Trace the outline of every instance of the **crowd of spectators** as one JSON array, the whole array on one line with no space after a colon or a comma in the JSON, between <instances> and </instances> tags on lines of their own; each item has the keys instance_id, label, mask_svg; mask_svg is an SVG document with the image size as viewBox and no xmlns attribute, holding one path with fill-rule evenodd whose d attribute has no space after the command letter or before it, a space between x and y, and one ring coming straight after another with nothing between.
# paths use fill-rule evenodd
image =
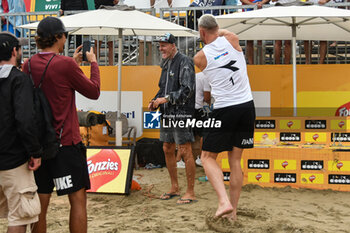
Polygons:
<instances>
[{"instance_id":1,"label":"crowd of spectators","mask_svg":"<svg viewBox=\"0 0 350 233\"><path fill-rule=\"evenodd\" d=\"M261 9L265 4L286 5L293 5L297 0L191 0L189 7L200 7L227 6L248 5L256 7L245 9L247 11L255 9ZM186 27L198 30L198 18L204 14L211 14L215 15L233 13L237 11L234 7L233 9L217 10L219 9L197 10L188 10L186 19L181 22ZM305 64L312 64L311 58L313 45L318 43L319 53L319 64L325 63L328 45L335 46L336 42L318 41L320 42L307 41L303 41L303 51L305 55ZM15 16L5 17L1 16L1 30L10 32L14 34L18 37L25 37L24 31L19 29L17 26L28 23L26 16ZM290 64L291 60L291 41L287 40L286 41L276 40L274 43L274 64ZM262 57L262 41L257 41L254 45L254 41L248 40L245 44L246 59L248 64L263 63L261 58L258 62L254 55L258 54ZM18 13L26 11L24 0L0 0L0 13ZM61 0L60 14L64 14L64 11L89 10L87 0ZM113 47L114 45L112 36L102 37L92 37L95 41L95 53L98 55L104 38L109 49L108 56L109 65L113 65ZM94 0L96 10L102 5L112 6L124 4L124 0ZM173 7L173 0L149 0L149 6L152 8L158 8L161 4L163 7L166 1L169 8ZM349 0L307 0L308 3L322 5L329 2L343 3ZM74 42L75 47L81 45L83 40L81 36L76 36ZM69 37L70 42L73 37ZM282 56L282 51L284 52Z\"/></svg>"}]
</instances>

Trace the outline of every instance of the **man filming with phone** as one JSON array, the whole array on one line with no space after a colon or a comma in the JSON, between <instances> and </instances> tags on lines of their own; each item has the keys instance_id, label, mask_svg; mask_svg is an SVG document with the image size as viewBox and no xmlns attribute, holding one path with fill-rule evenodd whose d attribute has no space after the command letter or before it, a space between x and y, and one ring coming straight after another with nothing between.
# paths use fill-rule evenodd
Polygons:
<instances>
[{"instance_id":1,"label":"man filming with phone","mask_svg":"<svg viewBox=\"0 0 350 233\"><path fill-rule=\"evenodd\" d=\"M72 58L60 55L63 51L68 34L61 20L54 17L46 17L37 26L36 44L41 51L24 64L23 68L24 72L31 73L35 86L37 87L46 68L46 73L43 80L41 88L45 95L52 109L53 120L57 135L61 135L61 146L55 158L42 161L42 166L35 172L35 176L41 205L41 212L39 216L39 221L34 227L33 233L41 233L46 232L46 215L52 192L56 185L57 195L68 195L71 209L69 226L70 232L79 233L87 233L86 190L90 188L90 183L86 159L86 150L81 141L80 133L75 101L75 90L89 99L98 99L100 92L100 79L99 68L92 47L86 54L87 61L91 64L91 72L90 79L85 76L79 66L82 60L82 45L77 48Z\"/></svg>"}]
</instances>

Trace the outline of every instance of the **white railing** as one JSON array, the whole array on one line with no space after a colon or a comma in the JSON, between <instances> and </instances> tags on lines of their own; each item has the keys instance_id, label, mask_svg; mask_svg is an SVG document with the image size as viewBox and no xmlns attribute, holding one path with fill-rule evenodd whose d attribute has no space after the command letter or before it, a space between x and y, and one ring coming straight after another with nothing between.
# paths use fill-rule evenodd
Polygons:
<instances>
[{"instance_id":1,"label":"white railing","mask_svg":"<svg viewBox=\"0 0 350 233\"><path fill-rule=\"evenodd\" d=\"M257 9L257 7L252 5L241 5L237 6L194 7L160 8L158 14L154 8L138 9L139 10L154 15L161 18L186 27L190 27L196 30L198 16L204 12L218 14L225 14L233 12L241 11L245 9ZM153 37L123 36L123 63L127 65L155 65L159 64L161 57L158 50L158 46ZM350 48L350 42L338 42L334 44L328 42L327 54L325 62L329 64L340 63L350 63L350 56L348 51ZM254 42L254 64L274 64L274 41L270 40L259 43ZM112 38L112 57L110 62L108 56L108 45L106 36L101 36L101 46L102 47L97 49L99 65L116 65L118 56L117 51L117 37ZM4 14L0 12L0 17L4 18L8 26L10 17L21 17L21 22L35 22L40 20L45 16L60 16L57 10L52 12L33 12ZM178 38L177 45L180 51L192 57L201 49L202 45L199 40L192 38ZM23 51L23 57L27 58L38 52L34 39L35 31L29 31L18 28L18 25L14 25L14 29L18 32L19 36L28 38L28 46L24 46ZM314 41L312 48L312 63L319 63L319 41ZM303 41L298 41L298 49L297 62L301 64L305 63L305 55L303 47ZM77 37L73 36L70 43L66 48L66 54L72 55L77 44ZM326 6L331 7L338 7L350 9L350 3L327 3ZM82 11L65 11L65 15L80 13ZM95 37L88 36L84 36L84 40L89 40L94 41ZM241 46L245 49L246 45L246 41L241 41ZM273 5L264 5L264 7L273 7ZM97 42L96 47L100 46Z\"/></svg>"}]
</instances>

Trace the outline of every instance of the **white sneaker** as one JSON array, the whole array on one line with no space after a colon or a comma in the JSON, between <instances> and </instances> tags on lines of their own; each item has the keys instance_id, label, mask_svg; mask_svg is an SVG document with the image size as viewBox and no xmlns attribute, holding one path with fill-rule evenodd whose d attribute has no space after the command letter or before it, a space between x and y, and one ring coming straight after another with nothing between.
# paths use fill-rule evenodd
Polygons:
<instances>
[{"instance_id":1,"label":"white sneaker","mask_svg":"<svg viewBox=\"0 0 350 233\"><path fill-rule=\"evenodd\" d=\"M177 168L185 168L185 164L183 160L179 160L181 161L177 162Z\"/></svg>"},{"instance_id":2,"label":"white sneaker","mask_svg":"<svg viewBox=\"0 0 350 233\"><path fill-rule=\"evenodd\" d=\"M195 162L196 164L197 165L202 167L203 166L201 160L199 156L197 156L197 158Z\"/></svg>"}]
</instances>

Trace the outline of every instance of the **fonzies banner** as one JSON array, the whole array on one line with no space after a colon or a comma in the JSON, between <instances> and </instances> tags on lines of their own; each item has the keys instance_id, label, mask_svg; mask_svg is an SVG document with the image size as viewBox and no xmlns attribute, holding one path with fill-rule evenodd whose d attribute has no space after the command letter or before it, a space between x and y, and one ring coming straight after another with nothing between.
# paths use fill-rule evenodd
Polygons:
<instances>
[{"instance_id":1,"label":"fonzies banner","mask_svg":"<svg viewBox=\"0 0 350 233\"><path fill-rule=\"evenodd\" d=\"M134 148L120 147L88 147L87 152L87 162L88 168L91 184L91 189L87 192L109 193L129 194L132 180L134 155Z\"/></svg>"}]
</instances>

